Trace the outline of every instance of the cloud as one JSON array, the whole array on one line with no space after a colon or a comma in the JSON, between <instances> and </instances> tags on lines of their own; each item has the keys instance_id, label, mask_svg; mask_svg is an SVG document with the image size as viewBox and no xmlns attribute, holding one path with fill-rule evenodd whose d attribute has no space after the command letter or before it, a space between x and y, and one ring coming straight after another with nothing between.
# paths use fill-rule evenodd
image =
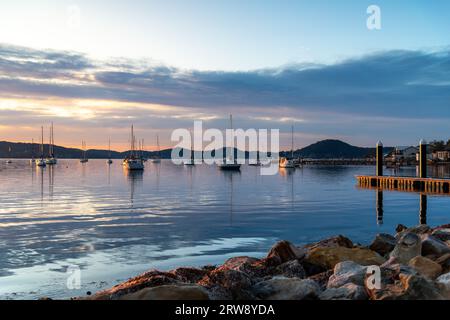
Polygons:
<instances>
[{"instance_id":1,"label":"cloud","mask_svg":"<svg viewBox=\"0 0 450 320\"><path fill-rule=\"evenodd\" d=\"M131 60L123 58L99 61L77 52L37 50L23 47L0 45L0 98L24 99L42 101L43 108L28 108L15 122L27 119L33 123L41 119L32 121L34 114L49 117L55 108L77 108L81 110L66 113L74 116L74 124L79 125L83 122L88 127L106 123L112 126L122 125L127 118L142 124L151 122L154 126L177 127L188 124L195 117L209 120L210 125L223 125L221 117L232 111L237 113L245 125L256 127L258 122L264 126L269 122L277 123L281 126L290 126L288 119L296 119L302 130L319 135L330 135L351 136L358 132L374 135L384 128L391 134L397 129L403 136L412 135L417 128L417 120L428 119L424 126L435 134L439 134L431 123L440 124L443 130L449 128L442 121L450 120L450 51L446 49L432 52L404 50L378 52L329 65L307 64L292 64L278 68L233 72L185 70L157 64L151 61ZM95 103L82 107L69 103L55 107L46 99L76 101L115 101L100 107ZM162 112L139 107L139 104L171 106ZM0 114L1 118L15 113L9 110ZM65 122L69 125L70 119L65 118ZM46 102L49 110L45 111Z\"/></svg>"},{"instance_id":2,"label":"cloud","mask_svg":"<svg viewBox=\"0 0 450 320\"><path fill-rule=\"evenodd\" d=\"M290 65L283 68L236 72L182 70L166 66L137 63L133 66L133 61L121 62L116 65L111 61L94 61L82 54L66 52L42 51L27 48L2 45L0 49L0 69L2 76L0 83L0 95L19 94L30 96L54 96L64 98L113 99L120 101L165 104L176 106L210 109L231 107L264 108L286 107L304 111L312 110L356 114L401 116L406 113L412 117L435 116L450 116L450 52L395 51L381 52L340 62L332 65ZM65 78L65 83L50 80ZM85 83L79 84L80 79L84 79ZM85 76L80 78L80 72Z\"/></svg>"}]
</instances>

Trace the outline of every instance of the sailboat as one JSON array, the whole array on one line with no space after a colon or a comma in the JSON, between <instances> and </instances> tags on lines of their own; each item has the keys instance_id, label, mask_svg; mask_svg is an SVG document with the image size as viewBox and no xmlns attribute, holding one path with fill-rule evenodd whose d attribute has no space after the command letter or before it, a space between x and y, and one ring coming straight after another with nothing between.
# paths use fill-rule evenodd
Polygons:
<instances>
[{"instance_id":1,"label":"sailboat","mask_svg":"<svg viewBox=\"0 0 450 320\"><path fill-rule=\"evenodd\" d=\"M156 135L157 145L157 158L156 158L152 160L152 163L160 163L161 161L161 155L159 141L159 137L160 136Z\"/></svg>"},{"instance_id":2,"label":"sailboat","mask_svg":"<svg viewBox=\"0 0 450 320\"><path fill-rule=\"evenodd\" d=\"M53 165L57 164L57 159L55 158L54 151L54 137L53 124L52 122L50 129L50 136L49 151L49 155L46 160L46 164L49 165Z\"/></svg>"},{"instance_id":3,"label":"sailboat","mask_svg":"<svg viewBox=\"0 0 450 320\"><path fill-rule=\"evenodd\" d=\"M80 160L80 163L86 163L88 162L86 146L86 142L84 141L82 141L82 156Z\"/></svg>"},{"instance_id":4,"label":"sailboat","mask_svg":"<svg viewBox=\"0 0 450 320\"><path fill-rule=\"evenodd\" d=\"M292 133L291 144L291 156L290 158L284 157L280 158L279 165L280 168L295 168L294 151L294 128L292 125L291 135Z\"/></svg>"},{"instance_id":5,"label":"sailboat","mask_svg":"<svg viewBox=\"0 0 450 320\"><path fill-rule=\"evenodd\" d=\"M235 159L232 159L235 157L229 156L228 157L223 159L224 160L223 163L219 164L219 168L222 170L240 170L241 165L237 163ZM230 129L233 130L232 120L232 116L230 113ZM234 148L230 151L234 153Z\"/></svg>"},{"instance_id":6,"label":"sailboat","mask_svg":"<svg viewBox=\"0 0 450 320\"><path fill-rule=\"evenodd\" d=\"M136 155L135 146L136 139L134 135L134 127L132 124L131 129L131 146L130 155L126 157L123 161L123 165L125 169L130 170L144 170L144 163L142 157L140 157Z\"/></svg>"},{"instance_id":7,"label":"sailboat","mask_svg":"<svg viewBox=\"0 0 450 320\"><path fill-rule=\"evenodd\" d=\"M35 164L36 160L35 161L34 150L34 139L32 139L31 150L31 155L30 164L33 165Z\"/></svg>"},{"instance_id":8,"label":"sailboat","mask_svg":"<svg viewBox=\"0 0 450 320\"><path fill-rule=\"evenodd\" d=\"M40 159L35 160L36 166L41 167L46 167L46 162L44 158L44 144L43 129L43 125L41 128L41 137L40 154Z\"/></svg>"},{"instance_id":9,"label":"sailboat","mask_svg":"<svg viewBox=\"0 0 450 320\"><path fill-rule=\"evenodd\" d=\"M107 161L107 165L108 163L109 165L113 163L113 162L111 158L111 143L109 138L109 157Z\"/></svg>"},{"instance_id":10,"label":"sailboat","mask_svg":"<svg viewBox=\"0 0 450 320\"><path fill-rule=\"evenodd\" d=\"M184 165L189 166L194 166L195 164L195 160L193 147L193 143L191 140L191 146L190 151L191 155L190 159L187 159L183 161ZM193 137L192 132L191 130L190 132L190 136Z\"/></svg>"},{"instance_id":11,"label":"sailboat","mask_svg":"<svg viewBox=\"0 0 450 320\"><path fill-rule=\"evenodd\" d=\"M11 164L13 162L11 161L13 160L10 159L6 160L7 165L8 164ZM12 151L11 147L9 147L9 154L11 157L11 151Z\"/></svg>"}]
</instances>

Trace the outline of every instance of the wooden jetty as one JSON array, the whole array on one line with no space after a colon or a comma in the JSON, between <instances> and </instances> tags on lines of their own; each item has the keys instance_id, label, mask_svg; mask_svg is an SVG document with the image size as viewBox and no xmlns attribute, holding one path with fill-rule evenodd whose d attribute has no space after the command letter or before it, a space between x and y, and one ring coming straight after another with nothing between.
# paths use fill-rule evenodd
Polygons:
<instances>
[{"instance_id":1,"label":"wooden jetty","mask_svg":"<svg viewBox=\"0 0 450 320\"><path fill-rule=\"evenodd\" d=\"M450 179L441 179L425 178L409 177L387 176L357 176L358 183L360 187L387 190L395 190L409 192L418 192L430 194L446 194L450 195Z\"/></svg>"},{"instance_id":2,"label":"wooden jetty","mask_svg":"<svg viewBox=\"0 0 450 320\"><path fill-rule=\"evenodd\" d=\"M450 195L450 179L443 179L427 178L427 160L426 156L427 150L427 146L426 142L422 140L420 143L420 150L419 177L383 176L383 146L380 141L377 145L376 168L376 175L368 176L356 176L359 186L363 188L375 188L379 190L392 190L410 192L418 192L426 194L441 195Z\"/></svg>"}]
</instances>

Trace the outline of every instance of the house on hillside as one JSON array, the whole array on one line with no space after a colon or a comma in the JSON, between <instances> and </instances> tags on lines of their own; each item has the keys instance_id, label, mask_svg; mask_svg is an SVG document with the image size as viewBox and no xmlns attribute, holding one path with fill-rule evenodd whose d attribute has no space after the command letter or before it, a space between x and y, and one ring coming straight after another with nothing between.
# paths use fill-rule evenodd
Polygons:
<instances>
[{"instance_id":1,"label":"house on hillside","mask_svg":"<svg viewBox=\"0 0 450 320\"><path fill-rule=\"evenodd\" d=\"M406 147L396 147L387 157L389 161L395 162L408 161L412 161L416 159L416 155L419 151L419 148L413 146L410 146Z\"/></svg>"},{"instance_id":2,"label":"house on hillside","mask_svg":"<svg viewBox=\"0 0 450 320\"><path fill-rule=\"evenodd\" d=\"M433 152L432 154L432 158L434 161L443 162L448 162L450 159L450 148L446 147L445 150L441 150Z\"/></svg>"}]
</instances>

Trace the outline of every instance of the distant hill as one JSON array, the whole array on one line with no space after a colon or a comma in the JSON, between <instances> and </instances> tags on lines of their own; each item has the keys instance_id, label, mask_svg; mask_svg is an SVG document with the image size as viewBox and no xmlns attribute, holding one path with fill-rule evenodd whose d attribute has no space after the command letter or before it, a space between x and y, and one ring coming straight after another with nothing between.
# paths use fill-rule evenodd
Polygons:
<instances>
[{"instance_id":1,"label":"distant hill","mask_svg":"<svg viewBox=\"0 0 450 320\"><path fill-rule=\"evenodd\" d=\"M40 145L39 144L23 143L14 143L2 141L0 144L0 158L22 158L26 159L31 158L33 155L38 158ZM82 157L82 150L74 148L67 148L59 146L54 147L56 157L62 159L76 159ZM92 149L87 151L87 156L91 159L105 159L109 157L109 150L98 150ZM121 152L111 151L111 158L116 159L123 159L130 151ZM161 158L170 158L171 150L161 150ZM157 157L158 153L156 152L144 152L144 157L151 158ZM48 155L48 144L44 144L44 156Z\"/></svg>"},{"instance_id":2,"label":"distant hill","mask_svg":"<svg viewBox=\"0 0 450 320\"><path fill-rule=\"evenodd\" d=\"M296 157L320 159L335 158L335 159L350 158L364 158L371 155L375 155L375 148L368 148L353 146L339 140L323 140L302 149L298 150L294 153ZM23 143L13 143L4 141L0 143L0 158L22 158L27 159L33 156L38 157L39 144ZM75 159L80 158L82 154L82 150L74 148L67 148L59 146L55 146L55 153L58 158ZM88 150L87 153L89 159L107 159L109 155L109 150ZM121 152L111 151L111 157L114 159L123 159L130 151ZM161 150L161 158L166 159L171 159L172 149ZM144 152L144 156L148 158L154 158L158 156L158 152ZM48 144L44 145L44 154L48 155ZM189 150L182 151L180 148L179 153L184 154L190 154ZM385 153L389 152L394 148L385 148ZM280 152L281 157L289 154L286 152ZM244 156L249 156L247 151Z\"/></svg>"},{"instance_id":3,"label":"distant hill","mask_svg":"<svg viewBox=\"0 0 450 320\"><path fill-rule=\"evenodd\" d=\"M293 154L297 157L319 159L328 159L332 158L337 159L349 159L364 158L368 156L373 156L376 152L375 148L360 147L354 146L339 140L326 140L320 141L297 151ZM392 148L385 148L385 152L389 152Z\"/></svg>"}]
</instances>

